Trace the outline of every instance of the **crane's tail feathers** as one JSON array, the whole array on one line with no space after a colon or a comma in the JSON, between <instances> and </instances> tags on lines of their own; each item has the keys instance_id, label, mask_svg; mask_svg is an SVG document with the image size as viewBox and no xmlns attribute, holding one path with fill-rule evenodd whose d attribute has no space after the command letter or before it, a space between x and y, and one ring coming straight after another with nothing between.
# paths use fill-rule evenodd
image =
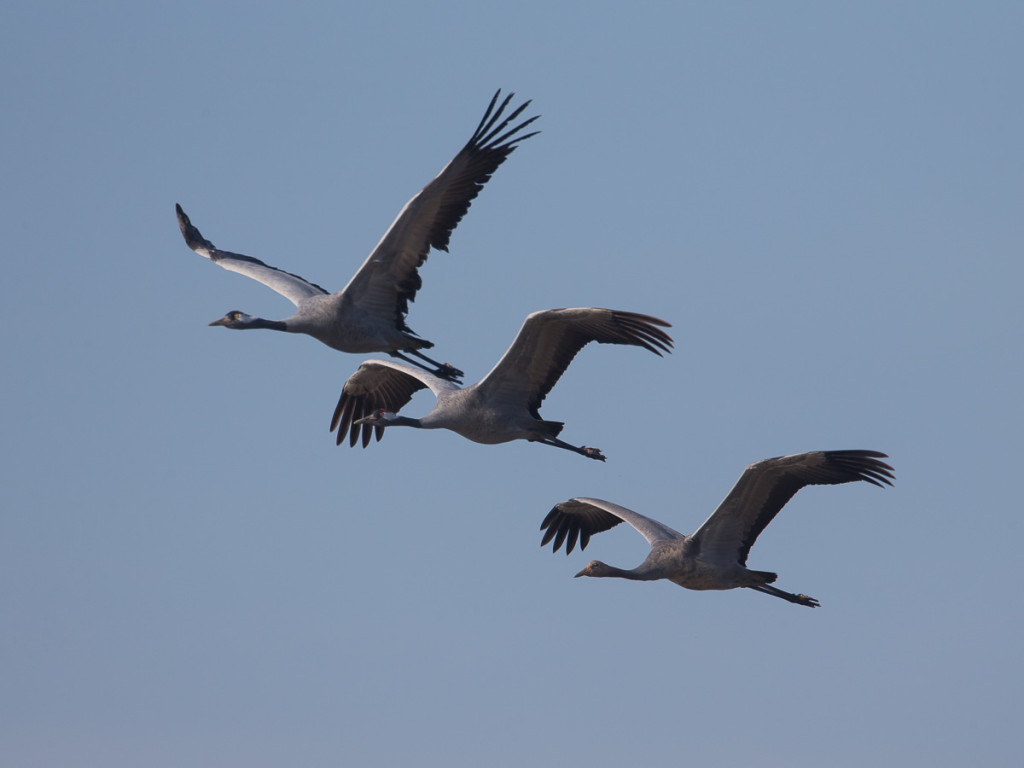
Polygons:
<instances>
[{"instance_id":1,"label":"crane's tail feathers","mask_svg":"<svg viewBox=\"0 0 1024 768\"><path fill-rule=\"evenodd\" d=\"M564 427L564 422L540 420L538 420L540 428L548 437L555 438L560 434Z\"/></svg>"}]
</instances>

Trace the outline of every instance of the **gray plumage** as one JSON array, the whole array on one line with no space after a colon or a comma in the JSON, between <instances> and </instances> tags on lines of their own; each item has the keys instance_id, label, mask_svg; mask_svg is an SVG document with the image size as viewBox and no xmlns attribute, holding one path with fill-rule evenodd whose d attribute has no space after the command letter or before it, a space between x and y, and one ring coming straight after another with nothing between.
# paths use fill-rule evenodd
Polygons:
<instances>
[{"instance_id":1,"label":"gray plumage","mask_svg":"<svg viewBox=\"0 0 1024 768\"><path fill-rule=\"evenodd\" d=\"M307 334L335 349L351 353L384 352L450 380L457 380L462 371L430 359L419 350L432 348L432 343L415 335L405 323L409 302L413 300L422 283L417 269L424 263L431 247L447 252L450 236L486 182L520 142L537 133L520 134L537 116L508 127L531 102L527 101L503 118L503 112L515 94L508 95L499 105L500 89L493 97L473 136L451 162L402 209L395 221L345 288L334 294L305 279L248 256L219 250L194 227L180 205L176 205L178 223L188 247L224 268L257 280L296 304L296 313L282 320L264 320L235 310L209 325L240 329L260 328Z\"/></svg>"},{"instance_id":2,"label":"gray plumage","mask_svg":"<svg viewBox=\"0 0 1024 768\"><path fill-rule=\"evenodd\" d=\"M696 590L721 590L745 587L809 607L818 607L818 601L806 595L789 593L769 585L777 579L776 573L746 569L748 552L759 535L795 493L807 485L831 485L863 480L879 487L892 484L892 467L881 461L887 454L866 450L812 452L773 458L751 464L713 514L689 537L657 521L611 502L590 498L575 498L556 505L542 521L542 546L553 540L553 552L565 543L566 554L571 553L577 541L584 550L593 534L606 531L624 521L636 529L651 545L651 553L640 566L629 571L594 560L575 576L617 577L635 580L667 579L683 587Z\"/></svg>"},{"instance_id":3,"label":"gray plumage","mask_svg":"<svg viewBox=\"0 0 1024 768\"><path fill-rule=\"evenodd\" d=\"M671 351L672 339L661 327L670 327L666 322L646 315L598 308L550 309L529 314L510 348L481 382L462 388L429 373L392 361L368 360L346 381L331 423L339 446L347 433L351 447L361 438L364 449L375 431L378 441L387 426L406 426L449 429L476 443L491 444L523 439L570 450L600 461L605 458L598 449L570 445L558 439L564 423L542 420L538 411L543 401L582 347L591 342L640 346L657 354ZM438 399L432 411L420 420L398 416L396 412L409 402L415 392L428 387Z\"/></svg>"}]
</instances>

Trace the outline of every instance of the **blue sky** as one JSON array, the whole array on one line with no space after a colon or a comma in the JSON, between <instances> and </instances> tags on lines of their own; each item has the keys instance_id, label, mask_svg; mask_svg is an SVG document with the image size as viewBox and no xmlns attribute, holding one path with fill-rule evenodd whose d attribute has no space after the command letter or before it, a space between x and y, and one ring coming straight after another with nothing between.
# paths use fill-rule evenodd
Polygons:
<instances>
[{"instance_id":1,"label":"blue sky","mask_svg":"<svg viewBox=\"0 0 1024 768\"><path fill-rule=\"evenodd\" d=\"M0 512L0 764L24 766L627 765L667 759L708 766L1016 765L1024 635L1019 573L1022 347L1024 13L1015 3L685 4L285 4L11 4L0 32L5 119L0 124L5 255ZM632 348L588 346L544 403L543 416L566 422L565 440L602 448L607 464L525 443L482 447L445 432L395 431L365 451L335 446L327 425L342 383L362 360L297 336L206 327L230 309L283 318L291 304L259 284L214 267L184 246L173 215L177 201L217 246L251 255L340 290L407 200L463 145L497 87L531 98L541 134L524 143L486 186L444 252L430 255L408 323L475 381L493 366L531 310L606 305L670 320L677 351L665 360ZM750 567L780 572L778 587L820 599L813 611L751 592L695 593L674 586L571 578L590 557L632 568L647 545L622 526L568 557L539 548L539 522L554 503L578 495L606 498L692 532L751 462L779 454L846 447L887 451L898 473L894 489L859 484L802 490L752 548ZM407 412L430 408L425 394Z\"/></svg>"}]
</instances>

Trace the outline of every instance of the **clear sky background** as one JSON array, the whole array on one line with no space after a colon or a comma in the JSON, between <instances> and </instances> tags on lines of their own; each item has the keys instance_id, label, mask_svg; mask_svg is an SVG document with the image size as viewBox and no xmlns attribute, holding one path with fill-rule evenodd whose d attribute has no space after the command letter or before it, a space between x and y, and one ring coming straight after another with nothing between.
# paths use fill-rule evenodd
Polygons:
<instances>
[{"instance_id":1,"label":"clear sky background","mask_svg":"<svg viewBox=\"0 0 1024 768\"><path fill-rule=\"evenodd\" d=\"M0 504L0 764L7 766L622 766L661 761L706 766L1019 766L1024 619L1020 572L1024 202L1024 12L1017 3L256 3L8 3L0 32L3 255ZM404 205L464 144L497 87L531 98L541 134L523 144L487 185L443 252L430 255L408 323L475 382L498 360L530 310L606 305L670 320L677 351L663 360L636 348L588 346L545 402L543 415L566 422L565 440L603 448L607 464L524 442L483 447L446 432L393 431L366 450L336 447L327 426L342 384L363 358L335 352L306 337L206 327L230 309L280 319L292 305L263 286L210 264L184 246L173 211L179 201L208 239L340 290ZM751 462L780 454L845 447L885 450L897 472L894 489L857 484L802 490L752 549L750 567L779 572L778 587L820 599L814 611L746 590L697 594L669 584L571 578L591 558L633 568L647 552L644 540L623 525L568 557L539 548L539 522L554 503L578 495L603 497L692 532ZM424 393L405 412L423 414L432 402Z\"/></svg>"}]
</instances>

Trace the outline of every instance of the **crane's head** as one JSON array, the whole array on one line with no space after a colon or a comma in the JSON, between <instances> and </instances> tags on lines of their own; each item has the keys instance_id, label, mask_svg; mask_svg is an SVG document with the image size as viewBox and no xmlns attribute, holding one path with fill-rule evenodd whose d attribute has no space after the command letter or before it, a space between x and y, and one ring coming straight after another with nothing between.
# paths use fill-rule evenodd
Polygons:
<instances>
[{"instance_id":1,"label":"crane's head","mask_svg":"<svg viewBox=\"0 0 1024 768\"><path fill-rule=\"evenodd\" d=\"M208 324L210 326L222 326L234 329L240 329L250 327L255 318L240 311L231 311L223 317Z\"/></svg>"},{"instance_id":2,"label":"crane's head","mask_svg":"<svg viewBox=\"0 0 1024 768\"><path fill-rule=\"evenodd\" d=\"M593 560L588 563L582 570L575 574L575 577L587 576L592 577L601 577L610 575L611 568L601 561Z\"/></svg>"}]
</instances>

